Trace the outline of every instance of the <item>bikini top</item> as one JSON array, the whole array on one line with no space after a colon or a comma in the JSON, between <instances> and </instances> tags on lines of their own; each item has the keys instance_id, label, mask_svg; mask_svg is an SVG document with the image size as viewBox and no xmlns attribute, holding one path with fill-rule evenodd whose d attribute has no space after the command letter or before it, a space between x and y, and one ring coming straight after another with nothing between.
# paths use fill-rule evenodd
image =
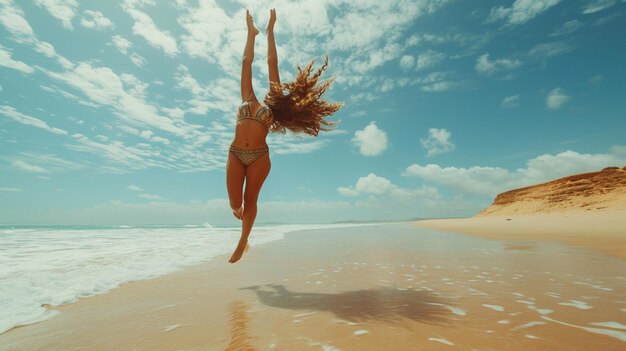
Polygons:
<instances>
[{"instance_id":1,"label":"bikini top","mask_svg":"<svg viewBox=\"0 0 626 351\"><path fill-rule=\"evenodd\" d=\"M237 121L245 119L252 119L257 121L261 123L267 127L269 130L274 121L273 115L271 110L266 106L262 106L257 112L255 116L251 116L249 101L246 101L241 104L238 109L237 117Z\"/></svg>"}]
</instances>

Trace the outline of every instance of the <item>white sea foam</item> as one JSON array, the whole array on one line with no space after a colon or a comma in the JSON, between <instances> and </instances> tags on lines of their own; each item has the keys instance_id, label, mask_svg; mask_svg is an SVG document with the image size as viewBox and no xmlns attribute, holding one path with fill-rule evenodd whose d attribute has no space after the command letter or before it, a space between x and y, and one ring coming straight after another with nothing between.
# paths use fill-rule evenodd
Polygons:
<instances>
[{"instance_id":1,"label":"white sea foam","mask_svg":"<svg viewBox=\"0 0 626 351\"><path fill-rule=\"evenodd\" d=\"M442 338L437 338L431 337L427 340L438 342L443 344L450 345L450 346L454 345L454 343L446 339Z\"/></svg>"},{"instance_id":2,"label":"white sea foam","mask_svg":"<svg viewBox=\"0 0 626 351\"><path fill-rule=\"evenodd\" d=\"M81 298L106 292L126 282L153 278L231 252L239 239L240 228L214 228L208 225L194 227L160 228L119 227L110 229L12 229L0 230L0 295L2 299L0 306L0 334L16 326L29 324L51 318L59 312L46 309L46 305L57 306L77 301ZM354 225L283 225L255 227L249 243L253 246L284 238L285 233L298 230L348 226Z\"/></svg>"},{"instance_id":3,"label":"white sea foam","mask_svg":"<svg viewBox=\"0 0 626 351\"><path fill-rule=\"evenodd\" d=\"M440 303L427 303L431 305L441 306L449 310L453 313L460 316L465 316L466 314L467 313L463 310L459 308L452 306Z\"/></svg>"},{"instance_id":4,"label":"white sea foam","mask_svg":"<svg viewBox=\"0 0 626 351\"><path fill-rule=\"evenodd\" d=\"M626 332L622 332L620 331L600 328L596 328L586 327L576 325L552 319L546 316L542 316L541 318L557 323L568 326L585 330L589 332L610 336L622 341L626 342Z\"/></svg>"},{"instance_id":5,"label":"white sea foam","mask_svg":"<svg viewBox=\"0 0 626 351\"><path fill-rule=\"evenodd\" d=\"M167 332L171 331L175 329L176 329L182 325L179 324L174 324L176 325L171 325L164 328L164 331Z\"/></svg>"},{"instance_id":6,"label":"white sea foam","mask_svg":"<svg viewBox=\"0 0 626 351\"><path fill-rule=\"evenodd\" d=\"M621 329L626 330L626 325L625 325L618 322L611 321L607 322L596 322L590 323L590 324L598 326L607 327L615 329Z\"/></svg>"},{"instance_id":7,"label":"white sea foam","mask_svg":"<svg viewBox=\"0 0 626 351\"><path fill-rule=\"evenodd\" d=\"M614 289L606 287L597 284L593 284L584 282L573 282L573 284L584 285L590 286L591 287L595 289L606 291L611 291Z\"/></svg>"},{"instance_id":8,"label":"white sea foam","mask_svg":"<svg viewBox=\"0 0 626 351\"><path fill-rule=\"evenodd\" d=\"M537 321L533 321L526 323L527 324L520 325L512 329L513 330L524 329L529 328L535 326L543 325L547 324L545 322Z\"/></svg>"},{"instance_id":9,"label":"white sea foam","mask_svg":"<svg viewBox=\"0 0 626 351\"><path fill-rule=\"evenodd\" d=\"M304 317L311 316L309 315L314 315L318 313L317 311L313 311L313 312L300 313L300 314L293 315L293 317L299 318Z\"/></svg>"},{"instance_id":10,"label":"white sea foam","mask_svg":"<svg viewBox=\"0 0 626 351\"><path fill-rule=\"evenodd\" d=\"M552 309L542 308L537 308L537 307L533 305L529 305L528 308L536 311L540 314L542 315L546 315L550 314L554 312Z\"/></svg>"},{"instance_id":11,"label":"white sea foam","mask_svg":"<svg viewBox=\"0 0 626 351\"><path fill-rule=\"evenodd\" d=\"M560 305L569 306L584 310L593 308L594 307L590 306L584 302L576 300L570 300L570 302L563 302L558 304Z\"/></svg>"},{"instance_id":12,"label":"white sea foam","mask_svg":"<svg viewBox=\"0 0 626 351\"><path fill-rule=\"evenodd\" d=\"M482 304L482 306L483 306L490 309L501 312L504 311L504 307L497 305L486 304Z\"/></svg>"}]
</instances>

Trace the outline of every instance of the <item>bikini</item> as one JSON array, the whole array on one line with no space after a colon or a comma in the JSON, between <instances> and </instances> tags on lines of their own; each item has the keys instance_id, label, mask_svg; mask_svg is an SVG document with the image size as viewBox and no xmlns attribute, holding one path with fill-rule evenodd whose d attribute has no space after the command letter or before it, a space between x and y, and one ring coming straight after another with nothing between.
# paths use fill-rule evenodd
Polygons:
<instances>
[{"instance_id":1,"label":"bikini","mask_svg":"<svg viewBox=\"0 0 626 351\"><path fill-rule=\"evenodd\" d=\"M244 101L239 107L237 115L237 121L245 119L251 119L261 123L269 130L273 122L273 118L272 111L267 106L263 106L259 109L254 117L251 115L249 101ZM267 147L255 149L243 149L231 145L229 151L246 167L252 165L256 160L269 152L269 148ZM250 101L256 101L255 99Z\"/></svg>"}]
</instances>

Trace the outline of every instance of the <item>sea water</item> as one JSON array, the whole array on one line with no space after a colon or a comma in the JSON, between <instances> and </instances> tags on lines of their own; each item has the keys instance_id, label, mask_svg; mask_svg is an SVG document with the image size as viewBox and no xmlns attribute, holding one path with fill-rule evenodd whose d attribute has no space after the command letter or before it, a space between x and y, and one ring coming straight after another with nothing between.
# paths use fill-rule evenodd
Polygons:
<instances>
[{"instance_id":1,"label":"sea water","mask_svg":"<svg viewBox=\"0 0 626 351\"><path fill-rule=\"evenodd\" d=\"M81 298L103 293L127 282L152 278L232 252L236 246L240 235L240 228L217 228L206 225L132 227L128 226L106 227L0 227L0 335L14 327L33 323L53 317L59 312L45 308L47 305L56 306L74 302ZM257 245L281 239L290 231L342 226L338 225L276 225L272 226L255 226L250 245Z\"/></svg>"}]
</instances>

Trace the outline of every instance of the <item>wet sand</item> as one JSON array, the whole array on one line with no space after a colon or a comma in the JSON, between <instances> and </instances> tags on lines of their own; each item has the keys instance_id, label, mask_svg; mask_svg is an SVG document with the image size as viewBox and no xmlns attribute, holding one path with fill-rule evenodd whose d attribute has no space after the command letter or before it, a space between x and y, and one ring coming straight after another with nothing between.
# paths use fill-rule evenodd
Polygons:
<instances>
[{"instance_id":1,"label":"wet sand","mask_svg":"<svg viewBox=\"0 0 626 351\"><path fill-rule=\"evenodd\" d=\"M623 350L626 344L626 261L578 248L545 241L500 241L415 227L414 223L403 223L287 233L286 239L252 248L239 264L229 265L227 256L156 279L130 283L109 292L56 308L62 313L50 320L14 329L0 336L0 350L407 350Z\"/></svg>"},{"instance_id":2,"label":"wet sand","mask_svg":"<svg viewBox=\"0 0 626 351\"><path fill-rule=\"evenodd\" d=\"M552 240L593 250L619 258L626 259L626 209L619 208L614 210L596 211L574 210L558 213L520 215L512 213L469 218L427 220L415 222L417 226L427 228L457 232L501 240Z\"/></svg>"}]
</instances>

